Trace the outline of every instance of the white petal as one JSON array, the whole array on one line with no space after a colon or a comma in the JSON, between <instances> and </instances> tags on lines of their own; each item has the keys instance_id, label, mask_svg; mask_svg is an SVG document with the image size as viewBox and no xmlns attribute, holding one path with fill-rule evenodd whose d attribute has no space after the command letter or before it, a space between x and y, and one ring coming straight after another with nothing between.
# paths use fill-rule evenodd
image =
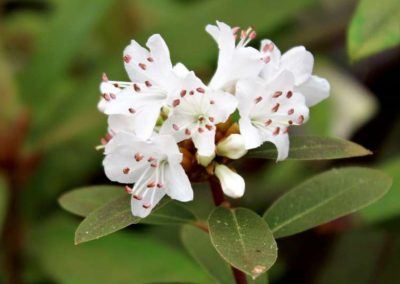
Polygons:
<instances>
[{"instance_id":1,"label":"white petal","mask_svg":"<svg viewBox=\"0 0 400 284\"><path fill-rule=\"evenodd\" d=\"M245 140L245 145L246 149L252 149L260 146L263 142L262 137L258 131L252 124L249 118L247 117L241 117L239 121L240 132L244 138Z\"/></svg>"},{"instance_id":2,"label":"white petal","mask_svg":"<svg viewBox=\"0 0 400 284\"><path fill-rule=\"evenodd\" d=\"M106 175L110 180L122 183L134 183L144 170L144 162L135 160L134 157L136 151L140 151L147 146L145 142L139 139L132 134L120 132L118 133L106 144L105 151L106 156L103 163Z\"/></svg>"},{"instance_id":3,"label":"white petal","mask_svg":"<svg viewBox=\"0 0 400 284\"><path fill-rule=\"evenodd\" d=\"M190 71L188 70L186 66L181 63L177 63L173 68L173 72L180 78L183 78L187 76Z\"/></svg>"},{"instance_id":4,"label":"white petal","mask_svg":"<svg viewBox=\"0 0 400 284\"><path fill-rule=\"evenodd\" d=\"M109 132L113 134L123 131L133 133L134 135L135 130L135 126L134 122L135 118L131 116L125 115L109 115L108 118L108 124Z\"/></svg>"},{"instance_id":5,"label":"white petal","mask_svg":"<svg viewBox=\"0 0 400 284\"><path fill-rule=\"evenodd\" d=\"M168 90L171 86L171 78L173 78L172 65L168 48L165 42L160 35L156 34L149 38L146 45L149 47L150 51L140 46L134 39L129 46L124 51L124 59L128 58L125 62L126 69L131 81L143 83L143 82L148 81L153 84Z\"/></svg>"},{"instance_id":6,"label":"white petal","mask_svg":"<svg viewBox=\"0 0 400 284\"><path fill-rule=\"evenodd\" d=\"M211 156L215 151L215 128L214 126L212 130L204 129L203 128L203 132L196 131L196 132L192 134L192 139L195 146L198 151L198 154L202 156Z\"/></svg>"},{"instance_id":7,"label":"white petal","mask_svg":"<svg viewBox=\"0 0 400 284\"><path fill-rule=\"evenodd\" d=\"M221 184L222 189L225 194L230 197L234 198L238 198L242 197L245 191L245 182L243 178L241 176L224 165L217 165L215 169L215 174L218 178Z\"/></svg>"},{"instance_id":8,"label":"white petal","mask_svg":"<svg viewBox=\"0 0 400 284\"><path fill-rule=\"evenodd\" d=\"M252 109L254 105L254 100L258 95L260 91L262 86L261 85L257 80L241 80L237 82L236 91L236 96L238 100L238 109L241 117L245 117L249 116Z\"/></svg>"},{"instance_id":9,"label":"white petal","mask_svg":"<svg viewBox=\"0 0 400 284\"><path fill-rule=\"evenodd\" d=\"M158 150L161 153L168 156L168 162L171 163L177 164L181 163L182 159L182 154L179 150L179 148L174 138L170 135L160 135L154 134L151 139L151 140L154 145Z\"/></svg>"},{"instance_id":10,"label":"white petal","mask_svg":"<svg viewBox=\"0 0 400 284\"><path fill-rule=\"evenodd\" d=\"M195 124L194 118L187 115L183 115L178 113L174 113L164 122L160 130L160 134L173 136L175 138L176 142L178 142L182 141L191 137L191 134L187 135L187 128L191 133L196 129L194 128Z\"/></svg>"},{"instance_id":11,"label":"white petal","mask_svg":"<svg viewBox=\"0 0 400 284\"><path fill-rule=\"evenodd\" d=\"M236 97L229 93L220 91L211 91L206 93L210 94L209 95L210 99L214 101L214 102L215 103L210 106L209 115L215 118L216 122L216 123L225 122L228 118L236 109L238 105L238 101Z\"/></svg>"},{"instance_id":12,"label":"white petal","mask_svg":"<svg viewBox=\"0 0 400 284\"><path fill-rule=\"evenodd\" d=\"M279 49L272 41L268 39L265 39L261 41L261 45L260 50L262 52L264 64L263 68L261 72L260 76L267 81L269 81L275 77L278 74L281 57L281 53Z\"/></svg>"},{"instance_id":13,"label":"white petal","mask_svg":"<svg viewBox=\"0 0 400 284\"><path fill-rule=\"evenodd\" d=\"M180 164L170 164L165 168L166 188L166 193L173 199L185 202L193 200L193 190L191 186L190 182L185 172Z\"/></svg>"},{"instance_id":14,"label":"white petal","mask_svg":"<svg viewBox=\"0 0 400 284\"><path fill-rule=\"evenodd\" d=\"M295 88L296 91L302 93L305 97L307 106L311 107L317 104L328 97L329 95L330 90L330 86L329 82L325 79L317 76L311 76L309 79L302 84Z\"/></svg>"},{"instance_id":15,"label":"white petal","mask_svg":"<svg viewBox=\"0 0 400 284\"><path fill-rule=\"evenodd\" d=\"M302 46L298 46L291 49L282 55L281 59L281 63L280 68L292 72L295 77L295 85L299 85L303 83L308 80L312 73L314 61L313 55Z\"/></svg>"},{"instance_id":16,"label":"white petal","mask_svg":"<svg viewBox=\"0 0 400 284\"><path fill-rule=\"evenodd\" d=\"M138 200L134 198L131 199L131 209L132 215L143 218L147 217L151 212L154 208L165 195L167 193L163 190L157 189L147 189L147 191L149 191L142 200ZM154 191L154 195L152 201L151 199L153 191ZM150 205L150 207L146 208L147 206L144 207L143 205Z\"/></svg>"},{"instance_id":17,"label":"white petal","mask_svg":"<svg viewBox=\"0 0 400 284\"><path fill-rule=\"evenodd\" d=\"M276 146L278 153L277 157L277 161L281 161L287 158L288 157L289 149L289 138L288 134L284 133L280 133L279 135L274 136L271 131L262 131L264 137L263 138L264 141L268 141L272 143Z\"/></svg>"}]
</instances>

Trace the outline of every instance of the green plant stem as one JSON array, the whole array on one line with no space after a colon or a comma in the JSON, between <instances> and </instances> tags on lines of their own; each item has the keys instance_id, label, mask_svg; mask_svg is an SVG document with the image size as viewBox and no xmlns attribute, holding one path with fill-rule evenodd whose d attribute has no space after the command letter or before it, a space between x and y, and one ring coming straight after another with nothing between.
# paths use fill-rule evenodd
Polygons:
<instances>
[{"instance_id":1,"label":"green plant stem","mask_svg":"<svg viewBox=\"0 0 400 284\"><path fill-rule=\"evenodd\" d=\"M219 181L214 175L209 178L209 182L215 206L222 206L231 207L231 206L228 200L226 200ZM247 284L247 279L245 274L241 271L232 266L231 267L235 280L236 284Z\"/></svg>"}]
</instances>

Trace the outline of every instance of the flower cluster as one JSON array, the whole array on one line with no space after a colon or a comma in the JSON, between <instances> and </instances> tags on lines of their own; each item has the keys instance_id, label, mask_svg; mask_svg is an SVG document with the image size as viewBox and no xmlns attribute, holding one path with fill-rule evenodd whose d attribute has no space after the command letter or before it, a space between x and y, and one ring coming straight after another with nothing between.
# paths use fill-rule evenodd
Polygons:
<instances>
[{"instance_id":1,"label":"flower cluster","mask_svg":"<svg viewBox=\"0 0 400 284\"><path fill-rule=\"evenodd\" d=\"M251 27L243 31L239 27L232 28L221 21L215 25L207 25L206 30L218 44L219 50L217 70L207 86L195 74L180 63L172 65L168 48L160 35L152 35L146 43L147 49L141 46L134 39L124 51L123 60L131 82L110 81L104 73L100 87L102 97L97 107L108 116L108 133L102 140L105 150L104 166L106 175L110 180L126 184L125 190L132 195L132 215L146 217L165 194L178 201L189 201L193 199L193 192L190 181L204 180L213 175L219 178L224 194L237 199L243 195L245 187L244 179L228 166L229 161L243 157L249 149L256 148L266 141L274 143L278 151L277 161L288 157L289 143L289 126L303 124L309 118L309 108L329 96L329 84L325 79L312 75L313 57L303 46L295 47L283 54L271 40L262 40L260 51L247 45L257 35Z\"/></svg>"}]
</instances>

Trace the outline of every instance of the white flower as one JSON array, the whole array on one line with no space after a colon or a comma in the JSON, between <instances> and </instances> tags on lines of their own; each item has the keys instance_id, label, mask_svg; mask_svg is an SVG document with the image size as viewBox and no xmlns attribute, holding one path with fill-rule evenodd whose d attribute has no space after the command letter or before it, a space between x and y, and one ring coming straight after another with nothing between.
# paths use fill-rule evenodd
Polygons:
<instances>
[{"instance_id":1,"label":"white flower","mask_svg":"<svg viewBox=\"0 0 400 284\"><path fill-rule=\"evenodd\" d=\"M302 93L305 97L307 106L312 106L327 98L329 96L330 86L327 80L312 74L314 60L313 55L302 46L294 47L282 55L277 46L270 40L267 39L262 41L261 46L261 51L263 55L263 60L265 64L261 72L260 76L267 81L271 81L284 70L290 71L294 77L294 92Z\"/></svg>"},{"instance_id":2,"label":"white flower","mask_svg":"<svg viewBox=\"0 0 400 284\"><path fill-rule=\"evenodd\" d=\"M234 133L230 135L222 140L217 144L216 153L220 156L227 157L231 159L238 159L244 156L247 152L247 150L245 146L245 139L242 135Z\"/></svg>"},{"instance_id":3,"label":"white flower","mask_svg":"<svg viewBox=\"0 0 400 284\"><path fill-rule=\"evenodd\" d=\"M217 26L213 25L207 25L206 30L214 39L217 43L219 48L218 65L216 72L210 82L209 86L214 89L220 89L233 91L236 81L240 79L259 76L258 75L263 66L262 57L261 53L257 50L251 47L246 47L250 40L254 38L257 34L251 28L242 31L238 28L233 28L222 22L217 22ZM236 42L236 38L240 38L237 44Z\"/></svg>"},{"instance_id":4,"label":"white flower","mask_svg":"<svg viewBox=\"0 0 400 284\"><path fill-rule=\"evenodd\" d=\"M226 166L221 164L217 164L215 168L215 174L218 178L221 184L222 189L225 194L230 197L235 198L239 198L243 196L245 189L245 183L243 178L238 174Z\"/></svg>"},{"instance_id":5,"label":"white flower","mask_svg":"<svg viewBox=\"0 0 400 284\"><path fill-rule=\"evenodd\" d=\"M171 116L164 122L160 131L161 134L170 134L174 136L177 142L191 138L200 156L211 156L215 150L215 142L216 124L225 122L237 107L237 101L235 97L228 93L208 89L194 74L190 71L182 81L185 88L180 91L180 96L171 103L173 108Z\"/></svg>"},{"instance_id":6,"label":"white flower","mask_svg":"<svg viewBox=\"0 0 400 284\"><path fill-rule=\"evenodd\" d=\"M245 139L245 144L247 149L256 148L266 141L270 141L276 145L278 152L277 160L283 160L288 156L289 144L288 131L290 125L301 125L308 119L309 111L305 103L304 96L294 91L295 78L291 72L284 70L273 80L265 84L263 80L258 81L252 80L244 80L238 82L236 95L239 101L238 107L240 115L239 125L241 133Z\"/></svg>"},{"instance_id":7,"label":"white flower","mask_svg":"<svg viewBox=\"0 0 400 284\"><path fill-rule=\"evenodd\" d=\"M125 115L131 117L130 128L141 138L146 139L150 137L160 113L160 109L168 104L171 97L175 95L176 87L179 80L179 75L182 74L184 67L180 64L173 68L170 59L169 49L160 35L152 35L146 43L150 51L140 46L136 41L132 40L131 44L125 49L123 58L125 63L126 70L132 82L109 81L107 76L103 75L103 81L100 86L100 89L103 97L98 106L101 111L108 115Z\"/></svg>"},{"instance_id":8,"label":"white flower","mask_svg":"<svg viewBox=\"0 0 400 284\"><path fill-rule=\"evenodd\" d=\"M146 217L166 193L173 199L185 202L193 199L193 192L190 182L181 165L182 156L174 140L171 136L163 136L165 135L153 136L149 141L144 141L132 134L124 132L118 132L105 147L105 158L103 163L107 177L113 181L126 184L134 184L133 188L126 186L126 189L132 196L131 204L133 216Z\"/></svg>"}]
</instances>

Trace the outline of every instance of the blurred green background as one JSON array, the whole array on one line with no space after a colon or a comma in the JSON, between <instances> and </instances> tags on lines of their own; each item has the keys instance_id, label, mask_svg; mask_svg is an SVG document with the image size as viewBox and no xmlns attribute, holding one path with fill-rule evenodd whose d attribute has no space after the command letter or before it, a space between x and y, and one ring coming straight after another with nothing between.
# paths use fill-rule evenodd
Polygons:
<instances>
[{"instance_id":1,"label":"blurred green background","mask_svg":"<svg viewBox=\"0 0 400 284\"><path fill-rule=\"evenodd\" d=\"M400 70L400 17L400 5L398 0L371 1L337 0L255 0L251 1L202 0L60 0L2 1L0 5L0 229L2 234L0 250L0 283L223 283L214 279L184 251L177 228L138 225L97 241L77 246L73 245L74 230L81 220L64 212L56 202L61 193L78 186L109 183L105 178L101 167L102 154L94 149L106 129L106 118L97 111L96 105L99 98L98 86L103 70L115 80L127 80L122 61L122 50L133 37L143 44L152 33L160 33L169 45L173 62L182 62L207 82L216 66L217 46L204 30L206 24L221 20L233 26L254 26L259 36L251 43L257 47L261 38L270 38L284 51L295 45L305 45L316 57L315 73L328 79L332 86L331 98L311 110L311 120L297 132L309 134L339 136L359 143L375 152L372 157L332 162L273 162L247 161L239 166L247 181L246 196L238 203L262 211L278 196L309 176L334 166L347 165L366 165L384 170L394 178L394 184L388 195L372 206L358 213L293 237L279 240L279 260L269 273L269 283L353 283L399 283L400 250L400 114L398 105ZM195 192L195 201L187 205L195 209L200 217L205 217L211 203L208 190L200 184ZM265 277L257 283L266 283Z\"/></svg>"}]
</instances>

